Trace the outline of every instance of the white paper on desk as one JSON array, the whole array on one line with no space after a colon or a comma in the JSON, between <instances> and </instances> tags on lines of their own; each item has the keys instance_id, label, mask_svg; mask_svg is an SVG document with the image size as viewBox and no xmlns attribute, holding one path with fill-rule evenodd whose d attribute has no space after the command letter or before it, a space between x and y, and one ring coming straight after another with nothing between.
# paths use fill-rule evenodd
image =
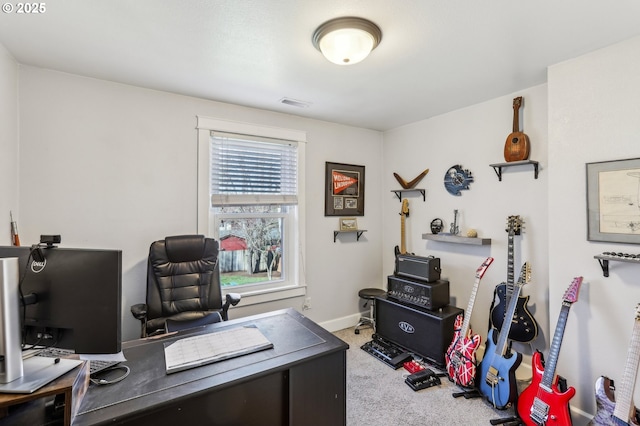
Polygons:
<instances>
[{"instance_id":1,"label":"white paper on desk","mask_svg":"<svg viewBox=\"0 0 640 426\"><path fill-rule=\"evenodd\" d=\"M167 374L211 363L225 359L231 358L266 349L273 348L273 344L254 326L245 327L243 326L216 332L199 335L180 339L174 342L164 344L166 368Z\"/></svg>"},{"instance_id":2,"label":"white paper on desk","mask_svg":"<svg viewBox=\"0 0 640 426\"><path fill-rule=\"evenodd\" d=\"M118 353L114 354L79 354L79 358L82 360L97 361L111 361L122 362L127 361L122 351Z\"/></svg>"}]
</instances>

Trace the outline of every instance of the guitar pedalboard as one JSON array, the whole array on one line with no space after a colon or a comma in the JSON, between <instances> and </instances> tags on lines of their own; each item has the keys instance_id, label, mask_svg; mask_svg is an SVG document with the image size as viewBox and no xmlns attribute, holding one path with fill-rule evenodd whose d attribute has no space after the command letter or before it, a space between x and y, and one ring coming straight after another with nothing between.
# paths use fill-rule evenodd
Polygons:
<instances>
[{"instance_id":1,"label":"guitar pedalboard","mask_svg":"<svg viewBox=\"0 0 640 426\"><path fill-rule=\"evenodd\" d=\"M393 368L397 370L407 362L412 360L412 355L399 347L376 334L372 334L372 341L367 342L361 346L361 349Z\"/></svg>"}]
</instances>

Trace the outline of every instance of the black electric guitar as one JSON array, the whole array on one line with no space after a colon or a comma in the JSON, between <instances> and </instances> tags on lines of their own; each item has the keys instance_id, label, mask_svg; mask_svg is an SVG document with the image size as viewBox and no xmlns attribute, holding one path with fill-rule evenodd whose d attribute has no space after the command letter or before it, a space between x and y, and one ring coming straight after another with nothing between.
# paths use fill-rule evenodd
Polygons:
<instances>
[{"instance_id":1,"label":"black electric guitar","mask_svg":"<svg viewBox=\"0 0 640 426\"><path fill-rule=\"evenodd\" d=\"M506 310L514 290L514 236L521 234L522 222L521 217L517 216L509 216L507 220L508 248L507 282L499 284L495 290L498 300L498 304L493 307L490 317L492 324L496 329L501 330L503 325ZM533 340L537 337L538 329L538 325L534 317L529 311L527 307L529 296L520 296L519 294L515 312L512 319L508 339L520 342L529 342Z\"/></svg>"}]
</instances>

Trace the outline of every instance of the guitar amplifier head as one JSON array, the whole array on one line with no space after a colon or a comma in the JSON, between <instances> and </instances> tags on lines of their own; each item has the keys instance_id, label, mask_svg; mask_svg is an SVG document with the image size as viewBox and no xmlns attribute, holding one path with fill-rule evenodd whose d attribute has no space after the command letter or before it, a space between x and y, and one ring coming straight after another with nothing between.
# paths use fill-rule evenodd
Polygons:
<instances>
[{"instance_id":1,"label":"guitar amplifier head","mask_svg":"<svg viewBox=\"0 0 640 426\"><path fill-rule=\"evenodd\" d=\"M396 276L388 276L387 289L389 297L400 301L432 310L438 309L449 304L450 298L449 281L445 280L439 280L429 283L422 281Z\"/></svg>"},{"instance_id":2,"label":"guitar amplifier head","mask_svg":"<svg viewBox=\"0 0 640 426\"><path fill-rule=\"evenodd\" d=\"M439 280L441 275L440 259L432 256L426 257L404 254L400 254L396 256L396 273L397 275L424 281L429 282L433 282Z\"/></svg>"}]
</instances>

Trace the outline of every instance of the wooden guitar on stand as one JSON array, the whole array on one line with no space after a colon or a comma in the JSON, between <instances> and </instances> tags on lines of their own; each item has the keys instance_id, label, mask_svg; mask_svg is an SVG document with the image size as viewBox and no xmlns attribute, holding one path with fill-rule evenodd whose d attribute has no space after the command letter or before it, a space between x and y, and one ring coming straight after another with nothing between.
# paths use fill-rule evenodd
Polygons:
<instances>
[{"instance_id":1,"label":"wooden guitar on stand","mask_svg":"<svg viewBox=\"0 0 640 426\"><path fill-rule=\"evenodd\" d=\"M518 97L513 99L513 108L514 112L513 119L513 126L512 133L509 134L506 140L504 148L504 157L506 162L520 161L528 159L530 151L529 137L519 129L519 110L522 104L523 97Z\"/></svg>"},{"instance_id":2,"label":"wooden guitar on stand","mask_svg":"<svg viewBox=\"0 0 640 426\"><path fill-rule=\"evenodd\" d=\"M558 388L559 377L555 373L557 362L569 312L571 305L577 301L579 291L583 278L575 277L564 295L562 304L553 339L550 347L548 360L544 364L541 352L537 351L533 354L532 360L533 370L532 382L520 395L517 405L517 412L525 426L552 425L563 426L572 425L568 402L576 393L575 388L570 387L562 393Z\"/></svg>"},{"instance_id":3,"label":"wooden guitar on stand","mask_svg":"<svg viewBox=\"0 0 640 426\"><path fill-rule=\"evenodd\" d=\"M505 317L505 312L514 291L514 235L521 235L522 221L519 216L509 216L507 220L508 246L507 282L499 284L495 290L499 303L492 308L490 315L492 325L499 330L502 329ZM537 337L538 329L538 325L535 319L526 306L530 296L518 296L518 300L514 314L511 322L509 338L515 341L527 343L533 340Z\"/></svg>"},{"instance_id":4,"label":"wooden guitar on stand","mask_svg":"<svg viewBox=\"0 0 640 426\"><path fill-rule=\"evenodd\" d=\"M640 361L640 305L638 305L636 311L634 325L623 375L621 380L621 384L617 390L614 398L613 391L609 392L613 387L613 381L605 376L599 377L596 382L596 397L597 409L595 417L591 421L590 425L602 426L619 425L639 425L638 418L640 414L633 404L633 398L638 369Z\"/></svg>"},{"instance_id":5,"label":"wooden guitar on stand","mask_svg":"<svg viewBox=\"0 0 640 426\"><path fill-rule=\"evenodd\" d=\"M459 314L456 318L454 326L454 334L453 339L445 354L446 367L448 376L453 382L463 387L473 387L475 383L477 361L476 358L476 352L481 342L481 337L477 334L473 334L470 327L470 319L480 281L488 268L494 260L492 257L488 257L478 268L475 275L475 282L470 297L467 309L463 314Z\"/></svg>"}]
</instances>

